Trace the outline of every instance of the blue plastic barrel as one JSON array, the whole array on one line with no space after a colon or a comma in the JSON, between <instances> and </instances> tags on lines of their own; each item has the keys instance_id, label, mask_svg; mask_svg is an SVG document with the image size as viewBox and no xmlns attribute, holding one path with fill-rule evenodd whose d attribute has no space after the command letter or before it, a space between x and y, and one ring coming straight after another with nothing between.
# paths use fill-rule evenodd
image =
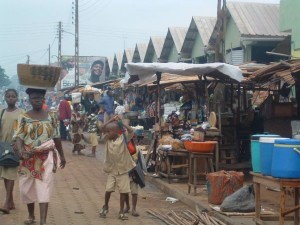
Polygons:
<instances>
[{"instance_id":1,"label":"blue plastic barrel","mask_svg":"<svg viewBox=\"0 0 300 225\"><path fill-rule=\"evenodd\" d=\"M290 139L286 140L275 140L273 152L272 166L271 170L271 174L273 177L291 179L299 179L300 177L300 140L293 139Z\"/></svg>"},{"instance_id":2,"label":"blue plastic barrel","mask_svg":"<svg viewBox=\"0 0 300 225\"><path fill-rule=\"evenodd\" d=\"M261 168L260 151L260 147L259 138L262 137L280 137L279 135L273 134L263 133L265 134L256 134L251 136L251 154L252 168L253 172L257 173L261 173Z\"/></svg>"},{"instance_id":3,"label":"blue plastic barrel","mask_svg":"<svg viewBox=\"0 0 300 225\"><path fill-rule=\"evenodd\" d=\"M290 138L274 137L260 137L259 141L260 143L260 157L261 169L261 173L264 175L271 176L271 172L273 155L273 150L275 141L279 139L280 140L285 140Z\"/></svg>"}]
</instances>

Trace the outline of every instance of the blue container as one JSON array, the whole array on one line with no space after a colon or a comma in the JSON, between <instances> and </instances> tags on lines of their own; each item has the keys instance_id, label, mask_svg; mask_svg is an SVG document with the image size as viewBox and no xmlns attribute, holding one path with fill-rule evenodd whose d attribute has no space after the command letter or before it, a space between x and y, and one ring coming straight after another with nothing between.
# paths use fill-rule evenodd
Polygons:
<instances>
[{"instance_id":1,"label":"blue container","mask_svg":"<svg viewBox=\"0 0 300 225\"><path fill-rule=\"evenodd\" d=\"M280 178L295 179L299 179L300 177L300 140L292 139L288 139L290 140L276 140L274 144L273 158L272 161L271 175L274 177Z\"/></svg>"},{"instance_id":2,"label":"blue container","mask_svg":"<svg viewBox=\"0 0 300 225\"><path fill-rule=\"evenodd\" d=\"M261 168L260 151L260 147L259 138L262 137L279 137L279 135L273 134L263 133L265 134L256 134L251 136L251 152L252 168L253 172L257 173L261 173Z\"/></svg>"},{"instance_id":3,"label":"blue container","mask_svg":"<svg viewBox=\"0 0 300 225\"><path fill-rule=\"evenodd\" d=\"M260 157L261 169L261 173L264 175L271 176L271 172L273 155L273 150L275 141L279 139L281 140L285 140L290 138L274 137L260 137L259 141L260 145Z\"/></svg>"}]
</instances>

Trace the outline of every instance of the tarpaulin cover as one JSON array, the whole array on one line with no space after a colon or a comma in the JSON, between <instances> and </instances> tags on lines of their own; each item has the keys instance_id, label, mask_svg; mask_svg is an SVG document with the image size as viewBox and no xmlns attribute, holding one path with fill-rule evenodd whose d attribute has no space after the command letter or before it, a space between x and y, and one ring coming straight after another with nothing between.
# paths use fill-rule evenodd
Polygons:
<instances>
[{"instance_id":1,"label":"tarpaulin cover","mask_svg":"<svg viewBox=\"0 0 300 225\"><path fill-rule=\"evenodd\" d=\"M186 76L197 75L206 75L206 76L218 79L231 79L240 83L243 78L242 71L236 66L224 63L214 63L198 64L176 63L126 63L125 66L129 75L138 75L140 80L144 80L154 76L156 72L173 74Z\"/></svg>"}]
</instances>

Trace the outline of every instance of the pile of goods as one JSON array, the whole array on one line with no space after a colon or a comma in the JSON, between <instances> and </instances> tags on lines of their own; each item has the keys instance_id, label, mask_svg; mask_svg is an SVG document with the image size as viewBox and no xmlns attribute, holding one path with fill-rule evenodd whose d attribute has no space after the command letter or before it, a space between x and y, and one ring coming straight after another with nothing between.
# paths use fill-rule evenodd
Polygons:
<instances>
[{"instance_id":1,"label":"pile of goods","mask_svg":"<svg viewBox=\"0 0 300 225\"><path fill-rule=\"evenodd\" d=\"M183 142L179 141L181 140L175 139L170 135L164 135L159 141L159 149L164 150L179 150L184 148Z\"/></svg>"}]
</instances>

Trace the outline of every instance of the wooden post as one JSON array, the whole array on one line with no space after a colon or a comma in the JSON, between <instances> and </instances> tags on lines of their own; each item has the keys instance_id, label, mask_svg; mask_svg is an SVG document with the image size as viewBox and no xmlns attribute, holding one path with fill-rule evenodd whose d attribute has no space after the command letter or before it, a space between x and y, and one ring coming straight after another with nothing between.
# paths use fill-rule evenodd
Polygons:
<instances>
[{"instance_id":1,"label":"wooden post","mask_svg":"<svg viewBox=\"0 0 300 225\"><path fill-rule=\"evenodd\" d=\"M159 124L159 132L155 132L155 139L153 151L152 158L153 161L156 161L157 152L156 150L158 142L158 138L161 134L161 126L160 128L161 123L160 116L161 112L160 105L160 88L161 72L156 72L157 78L157 86L156 95L157 93L156 100L156 112L157 114L155 118L155 124Z\"/></svg>"}]
</instances>

